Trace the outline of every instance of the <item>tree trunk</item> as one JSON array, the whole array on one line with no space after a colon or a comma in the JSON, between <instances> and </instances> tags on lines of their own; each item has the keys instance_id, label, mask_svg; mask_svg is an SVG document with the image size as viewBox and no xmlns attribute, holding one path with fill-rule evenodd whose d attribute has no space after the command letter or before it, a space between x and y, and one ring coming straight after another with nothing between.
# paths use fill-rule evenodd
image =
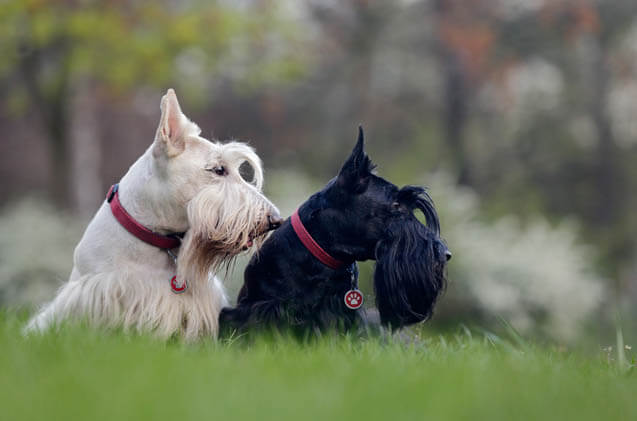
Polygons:
<instances>
[{"instance_id":1,"label":"tree trunk","mask_svg":"<svg viewBox=\"0 0 637 421\"><path fill-rule=\"evenodd\" d=\"M48 137L50 149L49 153L51 174L49 191L55 203L62 207L69 207L71 202L70 197L70 167L68 133L68 115L67 104L70 63L66 48L67 44L64 39L60 39L45 58L43 52L25 42L21 47L20 71L32 104L38 112ZM56 71L55 78L52 82L53 87L49 92L45 92L41 85L41 72L45 64L53 67Z\"/></svg>"},{"instance_id":2,"label":"tree trunk","mask_svg":"<svg viewBox=\"0 0 637 421\"><path fill-rule=\"evenodd\" d=\"M83 218L88 218L92 215L103 198L105 193L101 189L100 164L100 148L98 120L98 108L92 86L87 80L79 80L73 88L73 99L71 103L70 136L72 149L70 154L72 165L72 181L70 186L72 190L73 209Z\"/></svg>"},{"instance_id":3,"label":"tree trunk","mask_svg":"<svg viewBox=\"0 0 637 421\"><path fill-rule=\"evenodd\" d=\"M618 195L620 178L618 151L607 109L610 77L606 52L602 43L598 42L594 48L593 73L593 94L591 106L591 113L596 129L598 141L598 154L597 179L598 191L601 197L597 212L597 221L602 224L611 223L618 214Z\"/></svg>"},{"instance_id":4,"label":"tree trunk","mask_svg":"<svg viewBox=\"0 0 637 421\"><path fill-rule=\"evenodd\" d=\"M443 69L443 74L445 75L444 104L442 120L444 125L443 129L445 134L446 142L450 150L458 172L458 184L471 185L471 179L470 163L465 148L465 141L464 137L467 120L468 110L468 100L466 78L459 57L455 53L445 46L441 44L440 49L440 56Z\"/></svg>"},{"instance_id":5,"label":"tree trunk","mask_svg":"<svg viewBox=\"0 0 637 421\"><path fill-rule=\"evenodd\" d=\"M54 201L58 206L66 208L70 207L71 203L70 195L71 165L68 136L68 114L66 110L66 98L58 98L50 104L48 127L50 142L51 169L50 190Z\"/></svg>"},{"instance_id":6,"label":"tree trunk","mask_svg":"<svg viewBox=\"0 0 637 421\"><path fill-rule=\"evenodd\" d=\"M598 197L595 217L599 239L606 244L607 260L612 261L622 261L627 250L624 245L631 240L625 238L625 233L611 228L622 223L622 208L623 174L621 166L621 159L614 135L608 111L608 99L610 87L610 73L606 47L602 40L599 36L593 46L592 76L593 80L591 108L591 115L595 125L597 136L597 155L596 182ZM614 280L613 285L620 303L625 292L624 286L621 281L621 272L615 268L611 270L611 275Z\"/></svg>"}]
</instances>

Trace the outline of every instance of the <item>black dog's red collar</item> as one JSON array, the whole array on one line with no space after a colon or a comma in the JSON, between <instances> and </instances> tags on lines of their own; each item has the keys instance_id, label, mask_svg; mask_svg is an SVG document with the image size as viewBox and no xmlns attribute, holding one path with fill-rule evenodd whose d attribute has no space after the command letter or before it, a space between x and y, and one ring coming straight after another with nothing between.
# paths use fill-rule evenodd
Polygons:
<instances>
[{"instance_id":1,"label":"black dog's red collar","mask_svg":"<svg viewBox=\"0 0 637 421\"><path fill-rule=\"evenodd\" d=\"M298 210L293 213L291 217L291 223L293 228L299 239L311 254L324 264L333 269L338 269L344 266L345 263L333 257L319 246L316 241L311 236L302 223L298 214Z\"/></svg>"},{"instance_id":2,"label":"black dog's red collar","mask_svg":"<svg viewBox=\"0 0 637 421\"><path fill-rule=\"evenodd\" d=\"M119 200L118 191L118 184L114 184L109 190L106 199L110 206L113 215L116 219L126 230L137 238L149 244L162 249L172 249L180 246L181 241L178 237L159 234L152 231L142 225L138 222L124 209Z\"/></svg>"}]
</instances>

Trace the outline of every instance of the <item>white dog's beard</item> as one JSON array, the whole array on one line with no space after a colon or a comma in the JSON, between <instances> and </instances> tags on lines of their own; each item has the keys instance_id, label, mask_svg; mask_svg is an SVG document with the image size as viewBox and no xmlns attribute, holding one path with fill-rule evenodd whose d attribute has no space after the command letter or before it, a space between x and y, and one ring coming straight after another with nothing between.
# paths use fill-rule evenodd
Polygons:
<instances>
[{"instance_id":1,"label":"white dog's beard","mask_svg":"<svg viewBox=\"0 0 637 421\"><path fill-rule=\"evenodd\" d=\"M263 243L269 224L267 217L271 205L255 190L225 185L221 186L212 186L201 191L188 205L189 228L181 245L177 263L177 278L187 280L192 286L208 282L209 274L217 272L222 267L230 265L235 257L245 250L245 245L252 241L252 245L258 248Z\"/></svg>"}]
</instances>

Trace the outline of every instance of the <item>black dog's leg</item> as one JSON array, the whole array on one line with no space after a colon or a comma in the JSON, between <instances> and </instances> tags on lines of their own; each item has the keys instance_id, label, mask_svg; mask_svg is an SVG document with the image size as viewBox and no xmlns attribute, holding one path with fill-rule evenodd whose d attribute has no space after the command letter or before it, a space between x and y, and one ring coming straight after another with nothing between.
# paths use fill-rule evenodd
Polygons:
<instances>
[{"instance_id":1,"label":"black dog's leg","mask_svg":"<svg viewBox=\"0 0 637 421\"><path fill-rule=\"evenodd\" d=\"M219 333L220 337L229 337L242 330L242 326L245 324L249 315L245 312L243 308L231 308L227 307L222 309L219 318Z\"/></svg>"}]
</instances>

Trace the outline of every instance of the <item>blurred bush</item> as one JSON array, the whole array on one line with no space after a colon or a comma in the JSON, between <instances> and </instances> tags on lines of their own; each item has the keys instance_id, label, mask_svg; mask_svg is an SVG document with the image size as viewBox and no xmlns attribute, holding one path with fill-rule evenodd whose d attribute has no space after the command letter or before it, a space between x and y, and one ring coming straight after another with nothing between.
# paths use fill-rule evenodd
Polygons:
<instances>
[{"instance_id":1,"label":"blurred bush","mask_svg":"<svg viewBox=\"0 0 637 421\"><path fill-rule=\"evenodd\" d=\"M504 318L520 331L562 340L577 339L582 323L591 317L605 298L602 280L593 271L591 250L578 242L575 226L564 222L554 227L540 218L523 226L513 218L507 217L488 222L479 219L479 199L470 189L457 187L447 175L440 173L424 178L441 216L443 235L454 255L449 267L450 284L432 323L443 324L471 314L471 321L488 328L495 315ZM68 278L72 264L73 249L80 237L84 224L60 213L42 200L27 199L5 209L0 216L0 305L33 306L51 298L56 288ZM266 192L286 217L322 185L295 170L268 171ZM224 277L232 302L243 282L243 270L250 256L242 256ZM361 286L368 296L368 303L372 303L371 264L362 264L361 269Z\"/></svg>"},{"instance_id":2,"label":"blurred bush","mask_svg":"<svg viewBox=\"0 0 637 421\"><path fill-rule=\"evenodd\" d=\"M23 307L32 307L52 298L57 288L68 279L72 265L74 248L81 236L84 224L80 221L62 213L43 200L31 198L26 198L3 209L0 215L0 306Z\"/></svg>"},{"instance_id":3,"label":"blurred bush","mask_svg":"<svg viewBox=\"0 0 637 421\"><path fill-rule=\"evenodd\" d=\"M492 221L481 220L479 199L471 189L457 187L449 176L439 173L425 179L441 215L443 233L454 256L449 266L450 286L442 300L441 317L454 318L470 315L472 322L484 321L495 316L504 318L521 332L538 334L560 340L573 340L581 333L583 324L594 314L606 297L605 282L595 270L593 250L580 242L576 225L567 221L553 225L540 216L524 224L512 216L503 217Z\"/></svg>"}]
</instances>

